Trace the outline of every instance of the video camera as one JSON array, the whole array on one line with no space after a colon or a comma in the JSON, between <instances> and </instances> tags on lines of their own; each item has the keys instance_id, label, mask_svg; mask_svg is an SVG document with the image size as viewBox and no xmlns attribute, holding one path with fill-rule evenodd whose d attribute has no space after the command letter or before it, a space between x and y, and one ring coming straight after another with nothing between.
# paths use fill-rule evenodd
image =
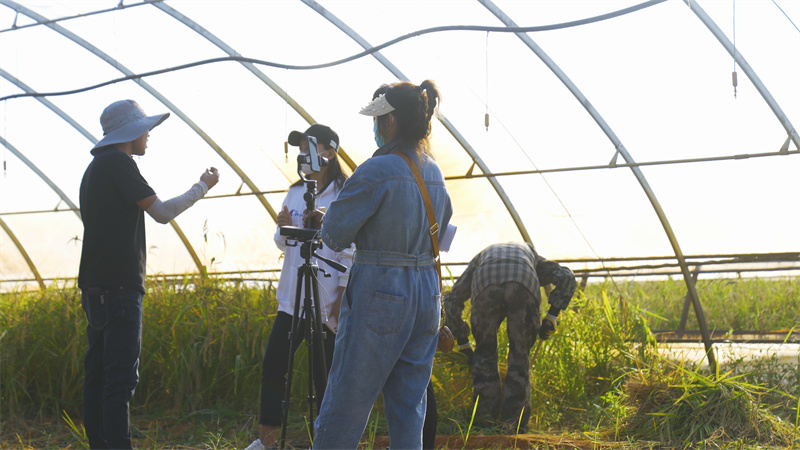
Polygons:
<instances>
[{"instance_id":1,"label":"video camera","mask_svg":"<svg viewBox=\"0 0 800 450\"><path fill-rule=\"evenodd\" d=\"M297 158L297 170L298 174L303 181L306 187L306 191L304 195L307 211L312 211L316 209L316 180L306 178L303 168L304 165L309 165L311 172L319 172L321 168L328 165L328 159L319 155L317 144L317 138L313 136L306 136L308 147L308 153L300 153ZM315 240L319 240L318 230L313 228L305 228L289 226L280 227L280 235L301 242L307 242Z\"/></svg>"},{"instance_id":2,"label":"video camera","mask_svg":"<svg viewBox=\"0 0 800 450\"><path fill-rule=\"evenodd\" d=\"M319 230L311 228L306 228L290 226L281 226L280 229L280 235L285 236L291 239L298 241L305 242L320 239L319 235Z\"/></svg>"},{"instance_id":3,"label":"video camera","mask_svg":"<svg viewBox=\"0 0 800 450\"><path fill-rule=\"evenodd\" d=\"M308 164L312 172L319 172L323 166L328 166L328 159L319 155L317 144L317 138L313 136L307 136L308 150L308 154L300 153L297 158L298 166L298 173L304 180L306 179L302 170L303 164Z\"/></svg>"}]
</instances>

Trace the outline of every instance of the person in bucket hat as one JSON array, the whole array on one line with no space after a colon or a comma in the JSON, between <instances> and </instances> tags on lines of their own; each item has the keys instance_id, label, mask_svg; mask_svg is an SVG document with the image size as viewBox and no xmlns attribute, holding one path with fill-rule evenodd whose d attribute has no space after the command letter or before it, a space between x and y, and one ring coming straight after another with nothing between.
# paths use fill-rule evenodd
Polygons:
<instances>
[{"instance_id":1,"label":"person in bucket hat","mask_svg":"<svg viewBox=\"0 0 800 450\"><path fill-rule=\"evenodd\" d=\"M134 100L122 100L113 103L104 110L100 118L104 136L90 151L95 156L84 173L80 188L80 207L84 230L78 282L88 323L87 329L88 347L84 361L85 371L83 402L84 425L91 448L131 448L129 404L137 384L142 331L142 300L145 290L146 248L144 210L159 223L167 223L191 206L219 181L219 173L212 167L204 171L197 182L186 193L162 202L142 176L132 156L145 154L149 132L168 117L168 113L148 117Z\"/></svg>"}]
</instances>

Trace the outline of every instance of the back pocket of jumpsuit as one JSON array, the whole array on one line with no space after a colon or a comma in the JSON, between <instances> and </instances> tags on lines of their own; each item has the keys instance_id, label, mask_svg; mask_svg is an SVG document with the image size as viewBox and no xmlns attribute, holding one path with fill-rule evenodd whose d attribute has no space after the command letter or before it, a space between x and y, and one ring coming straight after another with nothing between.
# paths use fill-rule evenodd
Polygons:
<instances>
[{"instance_id":1,"label":"back pocket of jumpsuit","mask_svg":"<svg viewBox=\"0 0 800 450\"><path fill-rule=\"evenodd\" d=\"M373 297L370 299L369 308L366 320L366 327L373 332L379 335L388 335L398 332L407 314L408 300L404 297L394 296L378 292L374 292Z\"/></svg>"},{"instance_id":2,"label":"back pocket of jumpsuit","mask_svg":"<svg viewBox=\"0 0 800 450\"><path fill-rule=\"evenodd\" d=\"M90 326L95 330L100 331L108 324L109 316L109 290L100 288L90 288L84 290L82 298L83 307L87 317Z\"/></svg>"}]
</instances>

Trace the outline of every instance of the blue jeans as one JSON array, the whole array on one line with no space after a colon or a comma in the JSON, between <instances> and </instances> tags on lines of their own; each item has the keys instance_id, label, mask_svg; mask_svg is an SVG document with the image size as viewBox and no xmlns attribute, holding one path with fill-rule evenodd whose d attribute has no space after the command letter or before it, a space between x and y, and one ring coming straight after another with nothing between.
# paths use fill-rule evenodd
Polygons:
<instances>
[{"instance_id":1,"label":"blue jeans","mask_svg":"<svg viewBox=\"0 0 800 450\"><path fill-rule=\"evenodd\" d=\"M142 332L142 302L143 294L136 290L120 288L88 288L82 290L82 304L89 323L87 327L88 349L84 360L85 374L83 400L84 425L91 448L131 449L131 438L129 404L139 380L138 371Z\"/></svg>"},{"instance_id":2,"label":"blue jeans","mask_svg":"<svg viewBox=\"0 0 800 450\"><path fill-rule=\"evenodd\" d=\"M373 266L364 267L356 263L342 302L333 364L321 410L315 424L314 449L355 449L360 441L373 406L379 394L383 394L385 414L389 431L391 448L421 449L423 424L426 406L426 388L430 381L433 359L437 343L440 308L437 275L432 266L424 268ZM390 295L383 292L404 292L402 295Z\"/></svg>"}]
</instances>

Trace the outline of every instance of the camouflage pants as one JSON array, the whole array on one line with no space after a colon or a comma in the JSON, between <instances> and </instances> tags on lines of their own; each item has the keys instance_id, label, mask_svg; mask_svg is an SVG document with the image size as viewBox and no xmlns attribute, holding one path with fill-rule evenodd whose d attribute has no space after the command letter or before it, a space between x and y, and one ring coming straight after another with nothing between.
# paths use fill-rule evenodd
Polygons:
<instances>
[{"instance_id":1,"label":"camouflage pants","mask_svg":"<svg viewBox=\"0 0 800 450\"><path fill-rule=\"evenodd\" d=\"M476 343L472 370L474 391L478 401L475 419L484 425L490 425L498 419L513 432L520 421L520 433L527 432L527 426L530 416L530 376L529 353L535 341L541 322L539 309L541 301L539 295L534 295L520 283L508 282L503 284L491 286L472 299L472 307L470 320L472 333ZM507 372L504 383L501 382L498 366L497 332L502 322L506 317L509 343Z\"/></svg>"}]
</instances>

